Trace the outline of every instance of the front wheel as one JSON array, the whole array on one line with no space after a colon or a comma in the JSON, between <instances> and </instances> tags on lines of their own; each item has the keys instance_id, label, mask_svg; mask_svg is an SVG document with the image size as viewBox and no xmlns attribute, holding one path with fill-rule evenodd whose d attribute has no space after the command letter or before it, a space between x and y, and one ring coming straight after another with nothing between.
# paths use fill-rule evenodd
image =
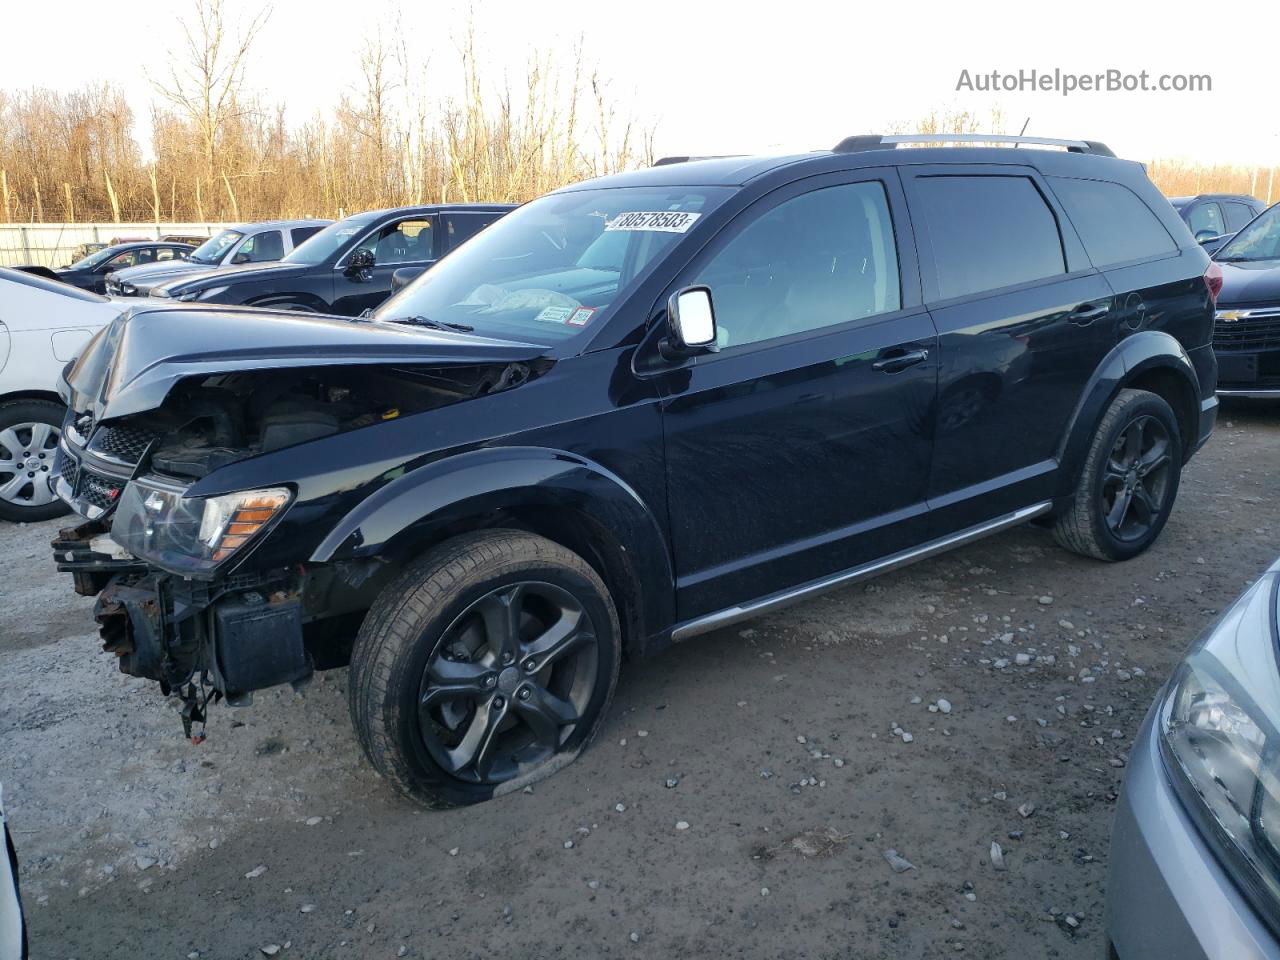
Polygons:
<instances>
[{"instance_id":1,"label":"front wheel","mask_svg":"<svg viewBox=\"0 0 1280 960\"><path fill-rule=\"evenodd\" d=\"M611 597L597 573L576 554L544 538L513 530L491 530L458 537L429 552L384 589L367 616L355 644L348 684L352 721L369 761L402 793L432 808L475 803L522 787L552 773L573 760L593 738L612 698L620 663L620 628Z\"/></svg>"},{"instance_id":2,"label":"front wheel","mask_svg":"<svg viewBox=\"0 0 1280 960\"><path fill-rule=\"evenodd\" d=\"M1166 523L1177 494L1183 457L1180 431L1174 412L1163 398L1146 390L1122 389L1098 424L1069 508L1055 521L1054 536L1059 544L1075 552L1109 561L1125 560L1141 554L1155 541Z\"/></svg>"},{"instance_id":3,"label":"front wheel","mask_svg":"<svg viewBox=\"0 0 1280 960\"><path fill-rule=\"evenodd\" d=\"M70 510L53 492L49 484L60 435L60 428L65 410L61 405L41 399L23 399L0 403L0 519L21 522L32 522L50 519L66 514Z\"/></svg>"}]
</instances>

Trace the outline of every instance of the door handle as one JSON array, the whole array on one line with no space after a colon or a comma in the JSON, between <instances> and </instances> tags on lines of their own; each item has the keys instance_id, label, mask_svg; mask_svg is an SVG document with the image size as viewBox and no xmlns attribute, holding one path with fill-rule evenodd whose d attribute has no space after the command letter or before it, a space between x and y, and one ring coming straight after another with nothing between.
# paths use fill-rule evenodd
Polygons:
<instances>
[{"instance_id":1,"label":"door handle","mask_svg":"<svg viewBox=\"0 0 1280 960\"><path fill-rule=\"evenodd\" d=\"M926 349L904 350L896 347L871 364L872 370L889 373L895 373L928 359L930 352Z\"/></svg>"},{"instance_id":2,"label":"door handle","mask_svg":"<svg viewBox=\"0 0 1280 960\"><path fill-rule=\"evenodd\" d=\"M1110 313L1110 302L1102 303L1087 303L1078 307L1068 315L1069 321L1077 325L1086 326Z\"/></svg>"}]
</instances>

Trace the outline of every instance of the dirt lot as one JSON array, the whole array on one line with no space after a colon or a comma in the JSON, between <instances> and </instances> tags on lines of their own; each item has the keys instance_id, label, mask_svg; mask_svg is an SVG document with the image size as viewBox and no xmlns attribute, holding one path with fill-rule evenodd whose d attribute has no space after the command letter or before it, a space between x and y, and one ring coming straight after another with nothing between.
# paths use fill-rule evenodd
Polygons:
<instances>
[{"instance_id":1,"label":"dirt lot","mask_svg":"<svg viewBox=\"0 0 1280 960\"><path fill-rule=\"evenodd\" d=\"M202 747L184 741L177 715L148 684L117 675L92 636L90 608L53 570L45 548L57 523L0 529L6 571L0 583L0 767L23 867L37 958L255 958L278 946L281 958L488 957L505 948L517 957L941 957L1099 957L1109 823L1126 751L1155 692L1187 643L1280 552L1280 408L1226 407L1213 442L1188 468L1178 506L1163 538L1145 557L1116 567L1060 552L1043 532L1026 528L755 622L700 639L624 670L614 711L596 745L575 765L535 789L476 808L430 815L397 800L363 763L347 722L344 671L322 677L301 695L271 691L250 708L217 710ZM895 873L883 854L892 847L915 868ZM1001 843L1006 870L992 869L991 842Z\"/></svg>"}]
</instances>

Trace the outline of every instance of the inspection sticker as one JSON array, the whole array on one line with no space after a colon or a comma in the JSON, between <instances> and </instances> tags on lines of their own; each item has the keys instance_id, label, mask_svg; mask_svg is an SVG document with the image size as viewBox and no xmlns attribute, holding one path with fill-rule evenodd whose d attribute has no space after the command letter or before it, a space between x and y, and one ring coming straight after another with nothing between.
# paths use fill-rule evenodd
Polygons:
<instances>
[{"instance_id":1,"label":"inspection sticker","mask_svg":"<svg viewBox=\"0 0 1280 960\"><path fill-rule=\"evenodd\" d=\"M702 214L696 212L676 211L658 211L654 212L629 212L621 213L606 225L605 231L615 231L619 230L681 233L685 233Z\"/></svg>"},{"instance_id":2,"label":"inspection sticker","mask_svg":"<svg viewBox=\"0 0 1280 960\"><path fill-rule=\"evenodd\" d=\"M534 317L534 321L563 324L567 322L575 311L575 307L561 306L547 306Z\"/></svg>"},{"instance_id":3,"label":"inspection sticker","mask_svg":"<svg viewBox=\"0 0 1280 960\"><path fill-rule=\"evenodd\" d=\"M569 325L578 326L585 326L591 319L597 309L590 307L578 307L573 311L565 322Z\"/></svg>"}]
</instances>

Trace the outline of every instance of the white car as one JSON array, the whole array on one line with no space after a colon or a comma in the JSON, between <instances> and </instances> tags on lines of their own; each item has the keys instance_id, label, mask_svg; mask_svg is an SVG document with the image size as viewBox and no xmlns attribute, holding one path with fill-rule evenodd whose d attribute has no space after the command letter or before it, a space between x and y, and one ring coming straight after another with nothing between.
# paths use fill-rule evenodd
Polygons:
<instances>
[{"instance_id":1,"label":"white car","mask_svg":"<svg viewBox=\"0 0 1280 960\"><path fill-rule=\"evenodd\" d=\"M56 390L57 377L66 363L73 359L92 335L122 312L122 305L99 295L20 271L0 268L0 520L29 521L49 519L67 512L67 508L51 491L49 483L65 410Z\"/></svg>"},{"instance_id":2,"label":"white car","mask_svg":"<svg viewBox=\"0 0 1280 960\"><path fill-rule=\"evenodd\" d=\"M0 849L0 960L20 960L28 955L24 921L18 886L18 867L13 845L9 835L3 807L3 796L0 790L0 832L3 836L3 845Z\"/></svg>"}]
</instances>

